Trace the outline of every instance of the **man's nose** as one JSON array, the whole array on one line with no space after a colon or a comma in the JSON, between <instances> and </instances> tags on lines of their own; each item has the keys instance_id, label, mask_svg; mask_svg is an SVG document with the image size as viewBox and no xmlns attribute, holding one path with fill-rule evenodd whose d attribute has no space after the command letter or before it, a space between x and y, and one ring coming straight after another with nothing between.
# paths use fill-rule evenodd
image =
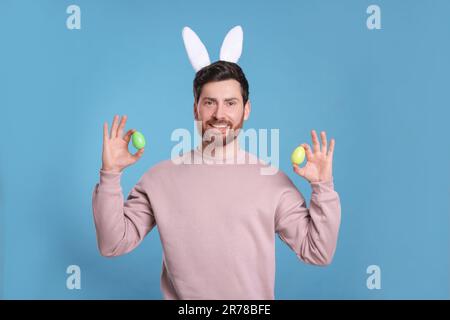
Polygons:
<instances>
[{"instance_id":1,"label":"man's nose","mask_svg":"<svg viewBox=\"0 0 450 320\"><path fill-rule=\"evenodd\" d=\"M225 113L226 115L224 105L221 103L219 103L216 108L215 113L216 114L214 114L217 119L221 119L225 118Z\"/></svg>"}]
</instances>

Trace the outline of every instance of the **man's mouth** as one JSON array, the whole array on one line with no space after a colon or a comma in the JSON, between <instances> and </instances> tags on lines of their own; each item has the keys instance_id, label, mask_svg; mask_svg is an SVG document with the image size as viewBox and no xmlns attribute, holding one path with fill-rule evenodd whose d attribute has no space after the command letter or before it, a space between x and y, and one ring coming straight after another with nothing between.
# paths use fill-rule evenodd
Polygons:
<instances>
[{"instance_id":1,"label":"man's mouth","mask_svg":"<svg viewBox=\"0 0 450 320\"><path fill-rule=\"evenodd\" d=\"M229 127L231 126L226 123L214 123L209 125L211 126L211 127L222 130L227 129L231 128Z\"/></svg>"}]
</instances>

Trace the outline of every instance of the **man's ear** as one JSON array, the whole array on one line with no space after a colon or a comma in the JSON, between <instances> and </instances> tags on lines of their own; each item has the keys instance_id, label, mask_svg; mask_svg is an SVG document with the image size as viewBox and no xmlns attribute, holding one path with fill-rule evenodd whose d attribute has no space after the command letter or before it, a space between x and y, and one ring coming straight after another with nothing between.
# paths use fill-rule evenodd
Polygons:
<instances>
[{"instance_id":1,"label":"man's ear","mask_svg":"<svg viewBox=\"0 0 450 320\"><path fill-rule=\"evenodd\" d=\"M249 117L251 110L251 104L250 100L248 100L245 105L244 108L244 120L247 120Z\"/></svg>"}]
</instances>

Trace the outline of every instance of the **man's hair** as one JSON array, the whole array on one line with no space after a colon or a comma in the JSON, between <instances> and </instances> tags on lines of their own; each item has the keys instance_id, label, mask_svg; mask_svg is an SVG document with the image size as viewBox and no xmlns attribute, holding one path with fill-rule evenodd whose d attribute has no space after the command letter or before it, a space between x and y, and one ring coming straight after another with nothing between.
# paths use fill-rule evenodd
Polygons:
<instances>
[{"instance_id":1,"label":"man's hair","mask_svg":"<svg viewBox=\"0 0 450 320\"><path fill-rule=\"evenodd\" d=\"M231 62L219 60L199 70L196 74L193 84L194 97L197 104L200 97L202 88L206 83L226 80L233 79L239 82L241 87L241 92L243 99L244 106L248 100L249 96L249 85L244 73L238 64Z\"/></svg>"}]
</instances>

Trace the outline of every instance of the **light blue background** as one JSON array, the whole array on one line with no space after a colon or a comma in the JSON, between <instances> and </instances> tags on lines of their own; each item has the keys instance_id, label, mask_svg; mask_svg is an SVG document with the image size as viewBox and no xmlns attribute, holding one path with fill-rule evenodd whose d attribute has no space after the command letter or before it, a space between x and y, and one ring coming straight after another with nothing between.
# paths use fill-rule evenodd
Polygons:
<instances>
[{"instance_id":1,"label":"light blue background","mask_svg":"<svg viewBox=\"0 0 450 320\"><path fill-rule=\"evenodd\" d=\"M309 185L292 172L289 160L291 150L300 142L310 142L310 129L323 130L336 139L334 181L342 203L342 223L337 251L332 265L326 268L304 265L285 244L277 239L276 298L281 299L368 299L449 298L449 139L450 1L138 1L38 1L0 0L0 71L1 143L0 147L1 277L1 297L8 299L78 299L107 298L160 299L161 247L156 228L133 253L114 259L103 258L98 253L92 216L91 197L101 163L102 123L111 120L115 113L129 115L128 127L139 128L147 137L149 145L142 160L124 172L122 186L126 194L148 168L170 156L172 130L184 127L193 132L192 91L193 70L186 55L181 36L182 27L188 25L196 31L206 45L213 61L218 59L220 46L227 31L238 23L244 28L244 49L240 64L248 76L253 110L245 128L280 128L281 169L288 174L306 197L310 197ZM80 265L82 273L82 290L66 290L66 267L72 264ZM382 29L370 31L366 26L366 8L373 2L381 7ZM71 3L81 6L82 30L66 29L66 9ZM382 272L381 290L368 290L366 286L366 267L379 264Z\"/></svg>"}]
</instances>

